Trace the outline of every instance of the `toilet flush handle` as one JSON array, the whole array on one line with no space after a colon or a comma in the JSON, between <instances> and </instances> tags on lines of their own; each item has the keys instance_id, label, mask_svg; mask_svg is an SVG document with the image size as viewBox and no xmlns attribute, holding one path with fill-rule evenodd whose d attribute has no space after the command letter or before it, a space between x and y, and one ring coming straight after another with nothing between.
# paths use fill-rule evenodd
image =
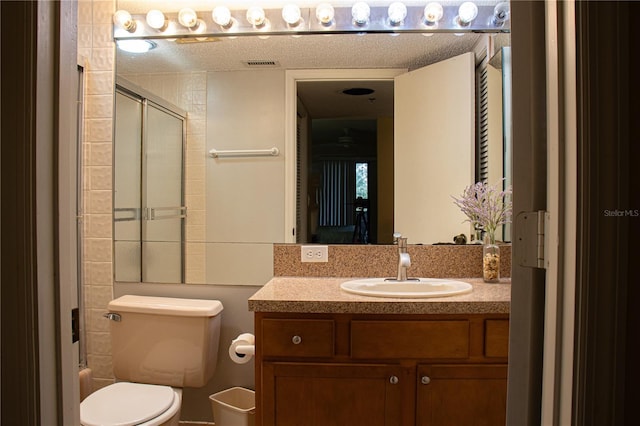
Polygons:
<instances>
[{"instance_id":1,"label":"toilet flush handle","mask_svg":"<svg viewBox=\"0 0 640 426\"><path fill-rule=\"evenodd\" d=\"M103 316L108 319L113 321L120 322L121 320L121 315L116 313L108 312L103 315Z\"/></svg>"}]
</instances>

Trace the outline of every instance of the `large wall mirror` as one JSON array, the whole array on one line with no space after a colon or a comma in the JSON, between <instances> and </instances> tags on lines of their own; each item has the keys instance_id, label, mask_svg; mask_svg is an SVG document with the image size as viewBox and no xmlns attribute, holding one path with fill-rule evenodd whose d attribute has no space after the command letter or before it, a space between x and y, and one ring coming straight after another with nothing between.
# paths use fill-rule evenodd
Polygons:
<instances>
[{"instance_id":1,"label":"large wall mirror","mask_svg":"<svg viewBox=\"0 0 640 426\"><path fill-rule=\"evenodd\" d=\"M502 78L505 46L509 46L509 34L468 33L463 36L440 32L431 36L410 33L393 36L386 34L349 34L257 37L253 36L151 40L154 48L146 53L129 53L117 48L116 69L118 84L126 89L127 99L141 95L165 104L163 112L173 107L184 116L183 151L148 154L114 141L114 182L128 181L130 188L142 188L133 173L160 188L171 189L163 180L175 175L175 187L183 190L165 207L178 208L164 213L175 218L175 231L165 233L172 244L179 235L181 248L173 252L180 260L169 260L167 249L135 260L153 277L139 281L226 284L262 284L272 277L273 243L380 244L391 243L394 230L404 233L411 243L451 242L453 235L471 232L468 225L450 199L479 178L479 109L478 71L488 67L497 71L499 90L490 89L500 101L487 113L499 129L492 142L486 141L490 182L508 177L510 120L503 110L511 83ZM156 166L153 178L124 165L127 148L146 158L147 164L167 165L166 173ZM135 281L120 270L132 254L119 253L121 231L114 231L116 281ZM118 7L145 14L150 2L118 1ZM182 270L168 279L156 276L169 263ZM116 103L116 126L133 116ZM224 155L239 151L257 151L260 155ZM150 244L141 233L140 247ZM115 211L116 219L126 213ZM211 150L224 154L211 156ZM177 172L177 159L183 168Z\"/></svg>"}]
</instances>

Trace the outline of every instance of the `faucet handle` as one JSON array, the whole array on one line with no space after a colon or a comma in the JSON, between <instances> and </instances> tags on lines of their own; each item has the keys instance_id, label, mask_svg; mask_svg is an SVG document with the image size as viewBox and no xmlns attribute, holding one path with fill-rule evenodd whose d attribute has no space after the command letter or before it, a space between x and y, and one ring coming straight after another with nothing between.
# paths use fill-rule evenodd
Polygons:
<instances>
[{"instance_id":1,"label":"faucet handle","mask_svg":"<svg viewBox=\"0 0 640 426\"><path fill-rule=\"evenodd\" d=\"M398 248L406 248L407 246L407 237L402 237L400 233L395 233L393 234L394 240L394 244L396 244L400 247Z\"/></svg>"}]
</instances>

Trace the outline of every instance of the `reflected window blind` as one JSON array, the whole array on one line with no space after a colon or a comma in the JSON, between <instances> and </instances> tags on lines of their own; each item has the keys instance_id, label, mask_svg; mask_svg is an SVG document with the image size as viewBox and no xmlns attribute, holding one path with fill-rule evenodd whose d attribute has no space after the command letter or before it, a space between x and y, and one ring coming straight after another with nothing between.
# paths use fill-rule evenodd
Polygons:
<instances>
[{"instance_id":1,"label":"reflected window blind","mask_svg":"<svg viewBox=\"0 0 640 426\"><path fill-rule=\"evenodd\" d=\"M487 182L489 169L488 134L488 76L486 64L478 69L478 86L477 100L478 104L477 129L478 138L477 157L477 181Z\"/></svg>"},{"instance_id":2,"label":"reflected window blind","mask_svg":"<svg viewBox=\"0 0 640 426\"><path fill-rule=\"evenodd\" d=\"M323 183L320 202L320 226L347 226L353 224L353 205L355 198L355 163L352 161L325 161L323 164Z\"/></svg>"}]
</instances>

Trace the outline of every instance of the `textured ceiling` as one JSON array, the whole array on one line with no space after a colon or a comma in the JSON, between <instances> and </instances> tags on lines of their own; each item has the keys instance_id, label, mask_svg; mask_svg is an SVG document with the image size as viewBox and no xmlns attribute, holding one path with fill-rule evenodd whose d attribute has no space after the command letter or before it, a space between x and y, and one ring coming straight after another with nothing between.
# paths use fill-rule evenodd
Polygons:
<instances>
[{"instance_id":1,"label":"textured ceiling","mask_svg":"<svg viewBox=\"0 0 640 426\"><path fill-rule=\"evenodd\" d=\"M247 70L256 67L248 67L245 61L274 61L277 65L269 68L285 69L386 68L416 69L484 46L486 35L470 34L460 37L450 34L438 34L428 37L418 34L402 34L395 36L384 34L361 35L306 35L301 37L275 36L265 39L254 37L222 38L215 41L180 43L164 40L156 40L158 47L146 54L132 54L118 50L116 64L118 74L137 74L190 71L226 71ZM346 96L339 93L352 85L347 82L321 82L299 86L299 94L308 108L311 117L317 118L358 116L363 117L374 117L393 114L393 83L372 83L368 85L377 91L371 96Z\"/></svg>"},{"instance_id":2,"label":"textured ceiling","mask_svg":"<svg viewBox=\"0 0 640 426\"><path fill-rule=\"evenodd\" d=\"M428 37L418 34L403 34L392 36L387 34L349 35L305 35L300 37L282 36L273 36L266 39L251 36L211 39L215 41L180 43L164 40L157 40L157 48L145 54L131 54L118 51L117 56L118 73L143 73L151 70L155 72L202 71L227 71L248 69L244 61L253 60L275 60L284 69L347 68L401 68L414 69L467 52L473 51L474 47L483 36L479 34L467 34L461 37L450 34L441 33Z\"/></svg>"}]
</instances>

